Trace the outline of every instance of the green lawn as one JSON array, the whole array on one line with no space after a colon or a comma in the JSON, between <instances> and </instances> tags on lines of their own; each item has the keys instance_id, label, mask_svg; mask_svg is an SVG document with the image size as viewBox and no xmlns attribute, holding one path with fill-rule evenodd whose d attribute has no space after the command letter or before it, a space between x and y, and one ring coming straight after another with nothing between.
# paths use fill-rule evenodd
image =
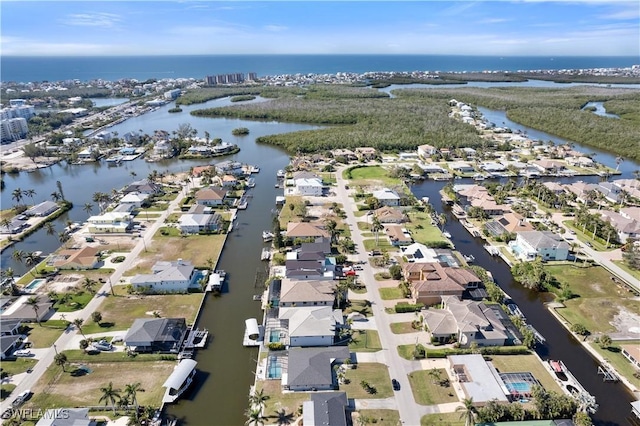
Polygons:
<instances>
[{"instance_id":1,"label":"green lawn","mask_svg":"<svg viewBox=\"0 0 640 426\"><path fill-rule=\"evenodd\" d=\"M382 299L382 300L386 300L405 299L404 293L400 288L396 287L381 287L383 288L379 288L379 292Z\"/></svg>"},{"instance_id":2,"label":"green lawn","mask_svg":"<svg viewBox=\"0 0 640 426\"><path fill-rule=\"evenodd\" d=\"M10 396L16 387L16 385L14 384L2 384L0 387L0 400L3 400Z\"/></svg>"},{"instance_id":3,"label":"green lawn","mask_svg":"<svg viewBox=\"0 0 640 426\"><path fill-rule=\"evenodd\" d=\"M71 312L76 311L82 309L93 299L94 295L85 291L77 293L70 294L69 299L64 302L59 299L54 305L54 309L58 312ZM93 287L96 289L103 284L98 283Z\"/></svg>"},{"instance_id":4,"label":"green lawn","mask_svg":"<svg viewBox=\"0 0 640 426\"><path fill-rule=\"evenodd\" d=\"M0 366L0 370L3 375L7 374L11 375L23 373L28 369L34 367L37 362L37 360L29 358L17 358L14 360L3 360Z\"/></svg>"},{"instance_id":5,"label":"green lawn","mask_svg":"<svg viewBox=\"0 0 640 426\"><path fill-rule=\"evenodd\" d=\"M430 405L454 402L458 401L455 391L450 385L446 386L442 386L438 383L433 383L434 381L429 375L429 370L420 370L412 372L408 375L414 399L418 405ZM447 372L443 369L439 369L442 379L447 378Z\"/></svg>"},{"instance_id":6,"label":"green lawn","mask_svg":"<svg viewBox=\"0 0 640 426\"><path fill-rule=\"evenodd\" d=\"M444 413L430 414L426 415L421 418L421 426L465 426L465 421L461 419L461 412L453 412L451 413Z\"/></svg>"},{"instance_id":7,"label":"green lawn","mask_svg":"<svg viewBox=\"0 0 640 426\"><path fill-rule=\"evenodd\" d=\"M400 179L389 177L387 170L380 166L368 166L356 168L351 170L351 179L354 184L372 184L376 182L367 182L370 181L376 181L388 186L398 185L402 183ZM343 172L343 179L349 179L347 172L348 169Z\"/></svg>"},{"instance_id":8,"label":"green lawn","mask_svg":"<svg viewBox=\"0 0 640 426\"><path fill-rule=\"evenodd\" d=\"M420 330L417 330L412 327L412 322L399 322L397 323L391 323L390 325L391 331L395 334L401 334L418 332Z\"/></svg>"},{"instance_id":9,"label":"green lawn","mask_svg":"<svg viewBox=\"0 0 640 426\"><path fill-rule=\"evenodd\" d=\"M631 269L624 260L620 261L613 261L616 265L626 272L630 274L634 277L640 282L640 270Z\"/></svg>"},{"instance_id":10,"label":"green lawn","mask_svg":"<svg viewBox=\"0 0 640 426\"><path fill-rule=\"evenodd\" d=\"M612 365L618 373L626 378L636 389L640 388L640 379L634 376L637 371L633 366L621 353L620 345L640 345L640 341L614 341L610 348L603 349L598 344L591 342L590 344L598 353Z\"/></svg>"},{"instance_id":11,"label":"green lawn","mask_svg":"<svg viewBox=\"0 0 640 426\"><path fill-rule=\"evenodd\" d=\"M374 424L377 426L398 426L400 423L400 418L398 410L382 409L362 409L357 411L358 415L368 420L367 424Z\"/></svg>"},{"instance_id":12,"label":"green lawn","mask_svg":"<svg viewBox=\"0 0 640 426\"><path fill-rule=\"evenodd\" d=\"M413 356L413 352L416 346L415 344L408 344L404 345L401 345L397 346L397 350L399 355L403 358L409 360L414 360Z\"/></svg>"},{"instance_id":13,"label":"green lawn","mask_svg":"<svg viewBox=\"0 0 640 426\"><path fill-rule=\"evenodd\" d=\"M309 393L301 392L288 392L283 394L282 391L281 380L258 380L256 384L256 390L263 390L265 395L269 396L269 398L266 402L264 412L269 415L279 410L283 409L288 413L294 413L302 406L303 402L309 400Z\"/></svg>"},{"instance_id":14,"label":"green lawn","mask_svg":"<svg viewBox=\"0 0 640 426\"><path fill-rule=\"evenodd\" d=\"M130 327L136 318L152 318L151 312L158 311L163 318L180 317L186 318L187 323L192 323L204 294L200 293L178 294L135 296L108 296L98 309L102 315L101 326L90 320L83 327L84 334L90 334L118 330L124 330Z\"/></svg>"},{"instance_id":15,"label":"green lawn","mask_svg":"<svg viewBox=\"0 0 640 426\"><path fill-rule=\"evenodd\" d=\"M382 346L380 341L378 332L375 330L354 330L351 342L348 344L350 352L376 352L382 349Z\"/></svg>"},{"instance_id":16,"label":"green lawn","mask_svg":"<svg viewBox=\"0 0 640 426\"><path fill-rule=\"evenodd\" d=\"M393 392L387 366L379 363L359 363L355 369L347 369L346 374L346 378L351 381L347 384L341 384L339 390L347 392L348 398L360 398L364 399L379 398L385 398L393 396ZM360 385L363 380L367 382L377 390L376 394L370 394Z\"/></svg>"},{"instance_id":17,"label":"green lawn","mask_svg":"<svg viewBox=\"0 0 640 426\"><path fill-rule=\"evenodd\" d=\"M448 239L445 238L438 227L431 224L431 218L426 212L410 212L409 214L410 222L407 222L404 226L409 230L414 241L425 244L431 242L448 242Z\"/></svg>"},{"instance_id":18,"label":"green lawn","mask_svg":"<svg viewBox=\"0 0 640 426\"><path fill-rule=\"evenodd\" d=\"M379 250L383 250L390 251L397 250L389 242L387 238L383 235L379 235L378 244L376 244L376 239L367 239L363 240L364 246L366 251Z\"/></svg>"},{"instance_id":19,"label":"green lawn","mask_svg":"<svg viewBox=\"0 0 640 426\"><path fill-rule=\"evenodd\" d=\"M610 244L608 248L606 246L606 241L596 236L594 240L593 233L588 230L587 228L586 232L583 232L583 227L576 227L573 220L563 221L563 224L575 231L575 235L578 240L585 242L590 242L592 245L594 250L599 251L607 251L612 250L616 248L616 246Z\"/></svg>"},{"instance_id":20,"label":"green lawn","mask_svg":"<svg viewBox=\"0 0 640 426\"><path fill-rule=\"evenodd\" d=\"M611 280L611 274L602 267L590 267L584 268L570 264L546 266L549 272L555 276L557 280L570 288L572 292L579 296L564 302L566 308L557 308L556 312L571 324L581 323L591 332L610 333L616 331L611 322L622 308L640 316L640 305L626 289L619 286Z\"/></svg>"},{"instance_id":21,"label":"green lawn","mask_svg":"<svg viewBox=\"0 0 640 426\"><path fill-rule=\"evenodd\" d=\"M42 326L37 325L37 323L29 324L26 328L26 333L28 336L28 340L31 344L33 348L49 348L61 335L66 327L62 328L58 326L52 327L53 326L48 326L46 322L42 322Z\"/></svg>"},{"instance_id":22,"label":"green lawn","mask_svg":"<svg viewBox=\"0 0 640 426\"><path fill-rule=\"evenodd\" d=\"M349 305L343 311L345 316L353 312L357 312L369 317L373 315L372 308L368 305L368 301L364 300L352 300Z\"/></svg>"}]
</instances>

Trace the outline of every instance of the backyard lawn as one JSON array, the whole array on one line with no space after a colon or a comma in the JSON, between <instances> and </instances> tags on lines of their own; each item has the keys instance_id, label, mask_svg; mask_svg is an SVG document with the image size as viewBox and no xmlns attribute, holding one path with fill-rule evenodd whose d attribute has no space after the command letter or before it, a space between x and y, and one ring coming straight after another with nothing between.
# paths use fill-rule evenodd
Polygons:
<instances>
[{"instance_id":1,"label":"backyard lawn","mask_svg":"<svg viewBox=\"0 0 640 426\"><path fill-rule=\"evenodd\" d=\"M25 326L24 334L28 334L28 342L31 342L32 348L48 348L63 334L65 327L53 326L48 326L46 322L42 322L40 327L37 323L31 323Z\"/></svg>"},{"instance_id":2,"label":"backyard lawn","mask_svg":"<svg viewBox=\"0 0 640 426\"><path fill-rule=\"evenodd\" d=\"M579 296L564 302L566 308L557 308L556 312L571 324L581 323L592 333L612 333L617 331L611 323L618 314L623 310L636 315L640 315L640 305L627 290L611 280L611 274L601 267L592 267L584 268L570 264L550 266L545 268L561 283L569 286L572 292Z\"/></svg>"},{"instance_id":3,"label":"backyard lawn","mask_svg":"<svg viewBox=\"0 0 640 426\"><path fill-rule=\"evenodd\" d=\"M393 393L391 382L388 372L388 366L378 363L359 363L355 369L346 369L346 378L351 381L347 384L341 384L339 390L347 392L348 397L358 399L384 398L391 397ZM367 392L360 383L365 380L371 386L376 389L376 393L372 394Z\"/></svg>"},{"instance_id":4,"label":"backyard lawn","mask_svg":"<svg viewBox=\"0 0 640 426\"><path fill-rule=\"evenodd\" d=\"M454 389L449 384L442 386L438 383L434 383L434 379L429 374L429 370L417 370L408 375L415 402L421 405L431 405L443 403L457 402L458 399ZM441 379L445 379L448 377L445 369L438 369Z\"/></svg>"},{"instance_id":5,"label":"backyard lawn","mask_svg":"<svg viewBox=\"0 0 640 426\"><path fill-rule=\"evenodd\" d=\"M29 369L34 367L38 360L27 358L17 358L14 360L3 360L1 365L0 370L3 376L6 374L11 375L23 373Z\"/></svg>"},{"instance_id":6,"label":"backyard lawn","mask_svg":"<svg viewBox=\"0 0 640 426\"><path fill-rule=\"evenodd\" d=\"M415 242L423 243L424 244L434 242L449 242L442 234L439 228L431 224L431 218L428 213L424 212L416 213L418 212L410 212L409 215L410 221L404 224L405 228L409 230Z\"/></svg>"},{"instance_id":7,"label":"backyard lawn","mask_svg":"<svg viewBox=\"0 0 640 426\"><path fill-rule=\"evenodd\" d=\"M618 373L626 378L636 389L640 388L640 378L634 376L634 373L637 373L637 369L622 355L620 345L640 345L640 341L637 340L633 341L614 341L612 345L608 348L603 348L598 344L591 342L590 345L594 349L606 360L613 366Z\"/></svg>"},{"instance_id":8,"label":"backyard lawn","mask_svg":"<svg viewBox=\"0 0 640 426\"><path fill-rule=\"evenodd\" d=\"M298 408L302 406L303 402L309 400L309 393L301 392L294 392L282 393L281 380L259 380L256 384L256 390L263 390L265 395L269 396L269 398L266 402L264 412L270 415L279 410L284 409L286 413L296 413Z\"/></svg>"},{"instance_id":9,"label":"backyard lawn","mask_svg":"<svg viewBox=\"0 0 640 426\"><path fill-rule=\"evenodd\" d=\"M194 293L190 294L178 294L135 296L108 296L99 309L102 316L101 326L90 320L83 327L84 334L91 334L109 331L122 330L128 329L136 318L153 318L153 312L158 312L161 317L165 318L184 317L188 323L192 323L195 318L196 312L204 295L203 293Z\"/></svg>"},{"instance_id":10,"label":"backyard lawn","mask_svg":"<svg viewBox=\"0 0 640 426\"><path fill-rule=\"evenodd\" d=\"M491 361L496 369L501 373L510 372L531 372L533 375L541 384L546 390L562 393L562 391L553 378L536 356L532 354L532 355L491 355Z\"/></svg>"}]
</instances>

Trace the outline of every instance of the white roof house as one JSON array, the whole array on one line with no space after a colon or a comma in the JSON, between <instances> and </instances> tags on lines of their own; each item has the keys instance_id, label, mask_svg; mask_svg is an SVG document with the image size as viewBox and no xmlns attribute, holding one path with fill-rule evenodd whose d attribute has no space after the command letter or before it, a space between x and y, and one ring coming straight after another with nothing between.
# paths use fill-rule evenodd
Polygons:
<instances>
[{"instance_id":1,"label":"white roof house","mask_svg":"<svg viewBox=\"0 0 640 426\"><path fill-rule=\"evenodd\" d=\"M141 193L132 192L127 194L120 200L120 204L131 205L140 208L143 203L149 196L149 194L145 194Z\"/></svg>"},{"instance_id":2,"label":"white roof house","mask_svg":"<svg viewBox=\"0 0 640 426\"><path fill-rule=\"evenodd\" d=\"M342 311L338 309L334 309L330 306L325 306L317 307L313 306L311 307L300 307L280 308L279 313L279 319L283 322L288 323L288 329L290 341L289 346L329 346L334 344L338 328L342 326L344 322Z\"/></svg>"},{"instance_id":3,"label":"white roof house","mask_svg":"<svg viewBox=\"0 0 640 426\"><path fill-rule=\"evenodd\" d=\"M153 265L151 274L138 274L131 278L131 285L136 289L148 289L152 292L186 292L188 288L194 285L199 275L196 271L194 267L190 262L179 259L174 262L159 261Z\"/></svg>"},{"instance_id":4,"label":"white roof house","mask_svg":"<svg viewBox=\"0 0 640 426\"><path fill-rule=\"evenodd\" d=\"M569 252L569 246L567 242L558 235L550 231L517 231L516 241L509 241L509 247L516 256L523 260L533 260L538 256L545 260L567 260Z\"/></svg>"},{"instance_id":5,"label":"white roof house","mask_svg":"<svg viewBox=\"0 0 640 426\"><path fill-rule=\"evenodd\" d=\"M469 355L454 355L448 357L451 369L457 377L459 383L467 399L473 399L474 406L482 406L493 400L506 403L510 400L506 397L509 393L495 368L490 362L486 362L481 354L471 354Z\"/></svg>"},{"instance_id":6,"label":"white roof house","mask_svg":"<svg viewBox=\"0 0 640 426\"><path fill-rule=\"evenodd\" d=\"M124 233L128 231L131 225L132 216L128 212L112 211L99 215L91 216L86 220L89 224L88 231L95 233Z\"/></svg>"},{"instance_id":7,"label":"white roof house","mask_svg":"<svg viewBox=\"0 0 640 426\"><path fill-rule=\"evenodd\" d=\"M219 229L221 219L220 215L216 213L217 214L184 214L180 217L178 225L181 232L191 234L203 231L215 231Z\"/></svg>"},{"instance_id":8,"label":"white roof house","mask_svg":"<svg viewBox=\"0 0 640 426\"><path fill-rule=\"evenodd\" d=\"M393 206L398 206L400 203L400 197L397 192L388 188L386 188L379 190L372 192L373 197L377 199L382 205Z\"/></svg>"}]
</instances>

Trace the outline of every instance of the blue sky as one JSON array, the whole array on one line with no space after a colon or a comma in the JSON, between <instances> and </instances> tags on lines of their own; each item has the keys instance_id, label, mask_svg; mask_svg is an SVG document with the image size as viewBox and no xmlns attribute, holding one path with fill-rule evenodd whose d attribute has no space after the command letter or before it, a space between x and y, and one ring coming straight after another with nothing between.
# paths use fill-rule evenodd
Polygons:
<instances>
[{"instance_id":1,"label":"blue sky","mask_svg":"<svg viewBox=\"0 0 640 426\"><path fill-rule=\"evenodd\" d=\"M433 1L384 2L380 1L291 1L287 2L211 1L13 1L1 0L1 55L122 55L287 53L332 54L362 53L492 55L507 56L518 55L635 56L640 55L640 1L597 0Z\"/></svg>"}]
</instances>

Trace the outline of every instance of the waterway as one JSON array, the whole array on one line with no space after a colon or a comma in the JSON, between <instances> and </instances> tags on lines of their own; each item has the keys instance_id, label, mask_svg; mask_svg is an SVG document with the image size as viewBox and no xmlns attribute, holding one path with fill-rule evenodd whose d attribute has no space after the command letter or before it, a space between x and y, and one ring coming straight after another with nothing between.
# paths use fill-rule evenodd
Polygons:
<instances>
[{"instance_id":1,"label":"waterway","mask_svg":"<svg viewBox=\"0 0 640 426\"><path fill-rule=\"evenodd\" d=\"M275 173L289 162L289 156L279 149L254 143L257 136L317 128L313 126L280 123L191 117L188 112L203 105L184 107L182 113L170 114L165 111L174 105L168 104L156 111L129 120L110 129L121 134L132 131L176 130L181 123L190 123L202 137L207 130L212 138L219 137L228 142L238 143L242 152L227 158L261 166L248 210L239 212L237 223L229 237L217 267L228 272L228 284L220 298L209 297L197 326L207 328L213 336L207 348L197 356L199 375L196 384L185 400L169 408L169 414L177 416L185 425L243 425L249 387L253 382L257 351L241 346L245 318L260 317L259 303L252 300L252 295L261 292L254 285L256 271L265 264L259 260L262 246L261 231L270 228L275 197L278 192L274 187ZM473 254L477 264L490 270L499 284L516 302L535 328L545 336L547 344L540 352L541 357L562 359L571 371L598 400L601 408L595 416L598 425L628 425L630 394L619 384L603 383L596 373L596 362L557 322L542 305L543 296L527 291L514 282L507 266L502 260L489 256L482 246L482 240L473 238L442 205L435 201L435 209L448 215L447 227L457 248L464 254ZM112 188L120 188L135 178L132 172L140 179L154 170L172 172L185 171L195 165L219 161L170 160L159 163L146 163L140 159L109 168L101 164L74 166L60 164L31 173L5 176L6 187L1 193L3 206L11 205L11 192L16 188L37 190L37 194L31 202L38 202L48 198L56 188L56 181L61 181L66 197L74 203L75 208L54 222L56 229L61 232L67 219L79 222L86 220L89 214L81 209L84 204L92 202L92 194L96 192L110 192ZM46 255L60 245L55 235L49 235L42 229L15 245L15 249L29 251L42 250ZM445 183L428 181L412 187L415 196L439 200L438 191ZM25 273L24 266L13 263L10 248L2 254L2 267L11 266L18 273ZM632 177L632 172L640 168L639 164L625 160L620 167L624 177ZM231 130L239 126L251 129L248 137L231 137ZM615 157L605 153L599 160L615 168ZM228 98L207 102L206 107L230 104ZM489 120L499 123L506 120L503 113L493 112L499 114ZM525 129L532 136L534 131L512 123L508 127ZM557 139L550 135L540 134L540 140ZM583 147L584 152L592 152L591 148Z\"/></svg>"}]
</instances>

